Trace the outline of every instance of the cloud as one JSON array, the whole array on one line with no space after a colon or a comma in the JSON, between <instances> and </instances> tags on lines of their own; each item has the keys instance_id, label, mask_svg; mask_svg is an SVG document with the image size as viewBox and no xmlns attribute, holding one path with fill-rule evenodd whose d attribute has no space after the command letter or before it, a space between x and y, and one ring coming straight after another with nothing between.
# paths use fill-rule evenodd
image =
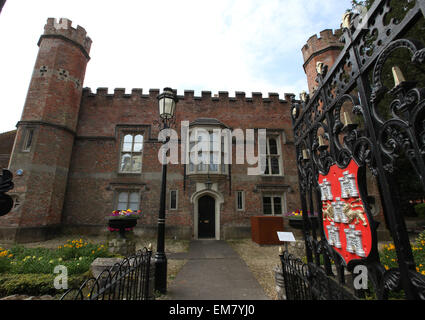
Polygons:
<instances>
[{"instance_id":1,"label":"cloud","mask_svg":"<svg viewBox=\"0 0 425 320\"><path fill-rule=\"evenodd\" d=\"M190 0L174 1L170 0L142 1L123 0L118 4L114 0L94 1L75 0L71 2L48 0L40 1L22 0L18 1L7 1L0 17L0 39L8 50L2 50L0 62L0 99L3 112L8 111L0 120L0 132L13 130L20 117L38 48L36 44L48 17L66 17L85 28L93 41L84 86L95 88L100 87L126 87L128 92L135 87L145 89L170 86L177 89L180 95L185 89L195 90L197 96L201 90L218 91L229 91L231 96L236 91L245 91L248 97L253 91L261 91L265 96L268 92L297 93L308 87L303 70L301 48L309 37L326 28L334 28L339 26L340 17L346 8L350 7L350 0L269 0L265 1L251 0L222 0L208 1Z\"/></svg>"}]
</instances>

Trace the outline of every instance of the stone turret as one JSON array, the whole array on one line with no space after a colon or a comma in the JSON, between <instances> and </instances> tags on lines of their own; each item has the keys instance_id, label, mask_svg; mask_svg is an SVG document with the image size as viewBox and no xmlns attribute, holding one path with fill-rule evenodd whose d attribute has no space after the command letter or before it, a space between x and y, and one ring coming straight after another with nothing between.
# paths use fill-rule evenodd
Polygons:
<instances>
[{"instance_id":1,"label":"stone turret","mask_svg":"<svg viewBox=\"0 0 425 320\"><path fill-rule=\"evenodd\" d=\"M33 241L37 239L44 240L61 224L61 217L74 138L77 125L86 67L89 60L91 41L83 27L73 28L71 20L49 18L38 43L39 49L21 118L17 125L17 132L9 166L14 175L15 188L9 194L15 199L15 207L7 216L0 218L0 235L3 239L19 242Z\"/></svg>"}]
</instances>

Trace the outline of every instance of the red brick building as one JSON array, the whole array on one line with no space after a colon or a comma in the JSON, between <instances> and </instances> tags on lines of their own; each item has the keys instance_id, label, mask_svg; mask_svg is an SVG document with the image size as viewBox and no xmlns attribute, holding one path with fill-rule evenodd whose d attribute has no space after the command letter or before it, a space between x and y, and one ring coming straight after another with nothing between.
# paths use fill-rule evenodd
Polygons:
<instances>
[{"instance_id":1,"label":"red brick building","mask_svg":"<svg viewBox=\"0 0 425 320\"><path fill-rule=\"evenodd\" d=\"M162 144L158 139L159 128L154 123L159 120L157 103L158 89L152 89L145 93L140 89L133 89L130 94L119 88L109 94L107 88L99 88L94 92L82 86L91 46L91 40L80 26L73 28L69 20L63 19L59 23L49 18L38 43L39 50L21 120L17 124L16 136L8 167L14 174L15 188L9 193L15 200L14 210L0 219L0 235L3 239L21 242L40 240L60 231L75 230L82 232L99 233L106 228L106 216L116 209L130 208L142 210L143 216L138 223L137 232L152 235L156 233L161 179L161 164L158 159L158 153ZM235 97L229 97L228 92L220 92L216 96L205 90L198 98L191 90L178 97L175 129L180 135L181 121L189 121L191 131L201 128L211 131L215 129L267 129L267 172L262 175L247 175L247 169L256 165L236 163L235 138L233 142L231 166L168 164L166 232L168 236L188 239L206 237L220 239L250 236L250 217L260 215L279 215L299 208L298 179L292 133L290 96L281 97L275 93L269 93L267 97L255 91L249 99L244 92L236 92ZM179 137L179 146L186 142Z\"/></svg>"},{"instance_id":2,"label":"red brick building","mask_svg":"<svg viewBox=\"0 0 425 320\"><path fill-rule=\"evenodd\" d=\"M15 187L9 194L15 199L14 209L8 214L0 218L0 239L21 242L41 240L63 231L98 234L106 229L106 217L113 209L141 209L143 215L135 231L149 237L156 234L161 181L161 165L158 156L162 142L158 141L159 127L155 124L159 119L157 100L160 90L152 89L145 93L140 89L132 89L130 94L120 87L109 93L107 88L98 88L95 92L82 86L92 42L82 27L73 28L69 20L48 19L45 30L38 43L39 49L21 119L17 125L17 131L0 134L0 165L13 171ZM166 236L196 240L203 237L221 239L251 236L250 217L255 216L278 216L300 208L295 151L292 132L290 94L282 98L276 93L269 93L267 97L255 91L248 99L244 92L236 92L232 98L227 91L213 95L208 91L202 91L201 96L194 96L194 91L186 90L178 99L175 129L179 135L179 148L188 143L180 135L182 121L188 121L190 133L205 128L209 133L216 129L241 129L245 134L249 128L256 130L255 141L259 129L267 129L267 171L261 175L248 175L247 170L257 164L236 164L236 139L232 139L232 165L183 165L181 155L178 164L169 164L167 180ZM344 44L339 42L339 31L325 30L318 36L312 36L302 50L310 93L315 88L316 64L320 60L331 68ZM376 186L370 183L369 194L378 194ZM377 201L376 214L382 211Z\"/></svg>"}]
</instances>

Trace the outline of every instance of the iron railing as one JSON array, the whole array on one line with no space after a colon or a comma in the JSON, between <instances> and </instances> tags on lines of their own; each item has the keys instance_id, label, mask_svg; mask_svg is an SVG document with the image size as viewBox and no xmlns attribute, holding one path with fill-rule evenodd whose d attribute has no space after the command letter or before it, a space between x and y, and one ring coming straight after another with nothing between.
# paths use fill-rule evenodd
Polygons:
<instances>
[{"instance_id":1,"label":"iron railing","mask_svg":"<svg viewBox=\"0 0 425 320\"><path fill-rule=\"evenodd\" d=\"M334 277L330 277L325 273L323 269L317 266L313 263L305 264L298 258L285 251L280 256L282 267L282 272L284 284L285 294L287 300L357 300L357 298L352 290L349 288L340 284Z\"/></svg>"},{"instance_id":2,"label":"iron railing","mask_svg":"<svg viewBox=\"0 0 425 320\"><path fill-rule=\"evenodd\" d=\"M131 256L124 258L120 263L116 263L112 268L103 270L96 278L90 278L83 283L79 288L72 288L63 294L60 300L149 300L154 299L153 294L152 278L151 261L152 251L144 248Z\"/></svg>"},{"instance_id":3,"label":"iron railing","mask_svg":"<svg viewBox=\"0 0 425 320\"><path fill-rule=\"evenodd\" d=\"M312 295L308 279L308 266L299 259L285 251L280 256L282 267L282 271L285 291L287 300L312 300Z\"/></svg>"},{"instance_id":4,"label":"iron railing","mask_svg":"<svg viewBox=\"0 0 425 320\"><path fill-rule=\"evenodd\" d=\"M300 187L300 194L304 225L304 234L308 266L314 265L322 270L317 273L333 277L336 270L339 284L346 283L345 269L351 273L356 265L361 264L367 267L370 288L378 299L387 299L391 292L401 292L408 299L425 299L425 277L418 272L405 223L406 207L402 201L403 193L401 189L415 182L415 198L423 198L425 193L425 52L424 44L425 14L425 0L375 0L368 13L359 15L353 14L343 26L342 40L344 47L331 69L321 63L317 67L317 88L309 97L302 96L299 101L293 97L292 117ZM358 186L371 231L371 247L367 257L347 264L328 242L324 228L321 193L318 183L319 174L326 176L334 165L344 169L353 160L358 166ZM387 268L381 263L378 248L377 228L379 224L371 213L368 190L371 183L378 190L386 225L394 242L398 267ZM312 227L307 212L319 212L320 222L319 233ZM284 260L285 263L304 284L306 275ZM399 179L408 174L415 178L401 184ZM355 295L362 296L365 292L359 290ZM405 77L399 73L400 68L405 72ZM310 286L316 283L308 281Z\"/></svg>"}]
</instances>

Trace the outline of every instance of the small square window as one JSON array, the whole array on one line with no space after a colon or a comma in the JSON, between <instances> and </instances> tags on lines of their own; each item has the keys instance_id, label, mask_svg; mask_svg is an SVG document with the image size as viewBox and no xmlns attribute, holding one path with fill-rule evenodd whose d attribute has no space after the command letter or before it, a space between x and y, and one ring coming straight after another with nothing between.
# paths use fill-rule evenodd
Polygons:
<instances>
[{"instance_id":1,"label":"small square window","mask_svg":"<svg viewBox=\"0 0 425 320\"><path fill-rule=\"evenodd\" d=\"M117 201L116 210L123 210L132 209L130 210L135 211L139 210L140 206L140 193L137 191L119 191L117 197Z\"/></svg>"},{"instance_id":2,"label":"small square window","mask_svg":"<svg viewBox=\"0 0 425 320\"><path fill-rule=\"evenodd\" d=\"M263 196L263 214L266 215L282 215L286 207L285 200L285 195L267 195Z\"/></svg>"}]
</instances>

